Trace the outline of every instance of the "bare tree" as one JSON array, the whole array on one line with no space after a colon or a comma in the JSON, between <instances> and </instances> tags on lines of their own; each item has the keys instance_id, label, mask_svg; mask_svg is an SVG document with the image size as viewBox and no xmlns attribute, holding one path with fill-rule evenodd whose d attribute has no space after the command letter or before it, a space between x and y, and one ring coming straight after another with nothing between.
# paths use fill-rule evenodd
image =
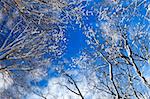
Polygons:
<instances>
[{"instance_id":1,"label":"bare tree","mask_svg":"<svg viewBox=\"0 0 150 99\"><path fill-rule=\"evenodd\" d=\"M89 26L86 28L84 28L86 37L88 38L87 43L91 48L92 52L87 51L87 49L85 50L86 54L91 56L95 59L93 60L100 60L95 62L92 67L96 68L97 74L98 72L98 77L100 81L99 85L95 85L99 91L100 90L105 91L105 92L110 94L117 99L124 98L129 98L134 97L138 99L144 98L149 98L150 83L147 77L146 76L147 70L144 68L148 68L149 64L148 61L150 56L149 55L149 45L148 41L150 40L149 29L149 24L148 13L149 13L147 1L142 1L138 0L132 1L128 1L122 2L124 1L119 0L115 2L113 0L111 5L110 2L104 1L103 2L103 3L96 4L94 9L98 12L96 17L97 21L96 22L99 27L100 28L94 28L93 26ZM146 11L145 15L138 9L142 9ZM106 87L106 89L104 88L99 88L96 86L101 86L101 85ZM123 5L124 3L128 3L127 5ZM89 62L92 59L88 59Z\"/></svg>"},{"instance_id":2,"label":"bare tree","mask_svg":"<svg viewBox=\"0 0 150 99\"><path fill-rule=\"evenodd\" d=\"M36 90L31 83L31 81L37 82L46 76L49 67L49 63L61 56L64 50L66 40L64 36L65 25L72 25L72 21L79 25L86 37L88 48L82 51L80 58L72 58L72 61L67 64L72 68L77 65L78 76L83 74L86 79L78 82L78 78L74 77L71 70L64 70L66 65L64 61L57 67L52 68L61 74L62 74L62 79L65 75L66 84L59 82L58 84L64 87L71 92L83 99L87 97L79 83L86 81L86 85L88 92L95 93L98 95L98 99L103 97L107 97L117 99L128 99L133 98L142 99L146 99L150 97L150 83L147 76L150 63L149 44L150 37L149 33L150 29L149 21L150 17L150 9L148 0L129 0L125 1L121 0L104 0L100 1L80 0L75 1L69 0L25 0L27 1L19 0L1 0L3 7L0 13L1 30L0 35L0 71L3 84L4 88L1 94L0 98L7 99L16 98L14 99L26 98L26 95L31 91L42 98L47 99L47 96L43 93Z\"/></svg>"},{"instance_id":3,"label":"bare tree","mask_svg":"<svg viewBox=\"0 0 150 99\"><path fill-rule=\"evenodd\" d=\"M147 78L149 71L145 68L149 68L149 43L148 43L150 35L149 34L149 4L148 6L149 1L135 0L124 1L120 0L114 0L110 1L108 0L105 0L94 3L84 2L77 3L76 7L72 10L68 11L70 19L75 20L78 25L82 28L83 32L87 38L86 41L90 48L83 50L81 56L78 58L73 60L74 65L79 66L80 70L79 74L85 73L89 86L90 86L91 82L95 82L94 83L92 88L96 91L94 92L101 95L105 95L115 99L121 99L121 98L125 99L134 98L141 99L145 99L149 98L150 94L150 83L148 77ZM75 94L79 94L66 84L67 89ZM98 81L91 79L91 74L94 73ZM71 78L75 81L76 81L76 78ZM95 21L92 24L91 20ZM79 87L80 91L83 89ZM104 97L102 96L97 99ZM86 6L81 5L85 4ZM143 11L139 10L142 9Z\"/></svg>"},{"instance_id":4,"label":"bare tree","mask_svg":"<svg viewBox=\"0 0 150 99\"><path fill-rule=\"evenodd\" d=\"M88 5L82 9L80 9L81 13L80 15L76 14L77 19L75 19L82 29L87 39L86 41L90 48L85 49L82 53L81 57L79 59L75 60L75 64L82 67L79 69L89 71L96 72L96 76L99 80L99 83L95 83L94 88L96 88L95 91L99 90L99 93L103 92L111 95L111 98L119 99L124 98L128 98L147 99L150 95L149 91L150 91L149 73L149 60L150 59L149 50L150 45L149 44L150 39L149 30L149 1L135 0L126 1L118 0L113 0L111 1L106 0L94 3L89 7ZM90 79L89 75L86 79ZM94 22L91 22L92 18ZM91 80L88 81L91 82Z\"/></svg>"},{"instance_id":5,"label":"bare tree","mask_svg":"<svg viewBox=\"0 0 150 99\"><path fill-rule=\"evenodd\" d=\"M49 1L45 2L41 0L29 0L25 1L21 0L1 0L0 3L2 3L1 16L0 23L1 21L0 44L0 70L1 78L3 82L0 84L3 84L1 89L3 90L0 94L0 98L7 99L13 99L11 98L19 99L25 97L31 90L32 92L32 86L31 81L37 81L37 82L47 75L47 71L49 67L49 64L54 60L58 58L62 55L66 45L66 39L64 33L64 27L59 24L63 24L59 18L60 17L56 14L60 14L60 11L61 7L63 6L63 2L60 2L56 0L48 2ZM55 20L60 20L60 22L59 22ZM37 8L40 7L42 8Z\"/></svg>"}]
</instances>

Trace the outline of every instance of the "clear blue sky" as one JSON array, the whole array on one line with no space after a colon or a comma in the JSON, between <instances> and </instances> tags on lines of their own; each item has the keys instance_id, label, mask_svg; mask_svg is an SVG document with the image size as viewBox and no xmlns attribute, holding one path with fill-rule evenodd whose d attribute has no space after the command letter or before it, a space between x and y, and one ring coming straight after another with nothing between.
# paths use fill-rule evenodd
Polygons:
<instances>
[{"instance_id":1,"label":"clear blue sky","mask_svg":"<svg viewBox=\"0 0 150 99\"><path fill-rule=\"evenodd\" d=\"M86 47L85 39L86 39L84 34L82 33L82 29L80 28L78 24L73 23L72 25L68 25L67 31L66 31L68 42L67 43L67 47L65 55L66 58L70 58L77 55L79 52L80 51L84 48Z\"/></svg>"}]
</instances>

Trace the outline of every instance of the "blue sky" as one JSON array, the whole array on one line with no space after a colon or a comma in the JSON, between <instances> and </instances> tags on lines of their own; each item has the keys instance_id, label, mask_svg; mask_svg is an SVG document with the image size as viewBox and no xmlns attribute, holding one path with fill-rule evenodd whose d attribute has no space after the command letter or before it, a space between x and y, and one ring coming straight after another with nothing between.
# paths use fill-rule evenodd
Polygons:
<instances>
[{"instance_id":1,"label":"blue sky","mask_svg":"<svg viewBox=\"0 0 150 99\"><path fill-rule=\"evenodd\" d=\"M68 41L67 42L67 47L65 53L63 57L68 59L69 60L73 57L78 57L80 55L80 51L81 51L86 48L88 48L88 47L85 41L87 39L83 33L83 31L81 27L79 27L79 24L74 23L76 22L70 21L72 22L67 25L66 33L66 37ZM84 18L83 16L84 25L86 24L87 26L91 26L95 28L93 29L97 29L99 23L96 22L95 17L96 16L91 16L93 15L89 16L88 15L88 20L84 20ZM141 21L142 22L144 23L142 24L148 24L148 22L143 19L142 19L138 17L132 17L134 18L130 18L132 19L131 22L127 23L124 24L127 24L134 25ZM142 5L142 9L139 9L144 16L145 13L145 7L144 9ZM126 6L131 3L128 2L128 4L126 1L123 6ZM90 2L92 3L86 8L89 9L88 7L92 7L90 6L93 5L94 2ZM53 73L50 73L53 78ZM71 67L67 66L66 65L66 69L67 67L69 68ZM100 42L102 41L101 39ZM52 70L51 72L53 72Z\"/></svg>"},{"instance_id":2,"label":"blue sky","mask_svg":"<svg viewBox=\"0 0 150 99\"><path fill-rule=\"evenodd\" d=\"M82 49L86 47L85 39L86 39L85 35L82 33L82 29L78 26L80 25L74 23L74 24L69 25L71 24L69 24L67 29L66 32L67 37L66 38L68 39L66 52L65 55L66 58L70 58L77 55Z\"/></svg>"},{"instance_id":3,"label":"blue sky","mask_svg":"<svg viewBox=\"0 0 150 99\"><path fill-rule=\"evenodd\" d=\"M41 86L39 87L43 88L47 87L49 82L48 81L54 78L59 78L59 73L53 70L53 68L60 61L61 61L62 58L65 58L69 60L70 62L71 58L78 58L80 56L80 52L86 48L90 48L89 47L85 42L87 38L85 36L83 32L84 31L82 27L80 27L78 23L77 25L76 22L70 20L70 23L66 25L67 27L65 33L67 41L65 52L63 57L61 58L60 60L54 61L54 66L52 66L51 65L53 64L50 64L50 66L48 69L48 74L47 76L42 78L41 80L37 82L31 81L31 84L35 86ZM96 21L96 19L95 15L88 15L90 16L86 16L82 17L82 21L85 26L86 24L86 27L92 27L94 29L99 29L97 30L101 31L99 26L101 23L101 21L99 22ZM130 21L126 20L124 21L126 22L122 22L123 25L128 24L129 26L133 26L137 24L138 22L142 22L140 24L150 25L149 24L149 22L141 17L135 16L131 18L130 17ZM6 32L9 32L5 34L8 34L10 31L7 26L6 28L6 22L8 21L7 17L8 18L10 17L6 16L6 19L2 20L2 22L0 21L1 22L0 25L1 30L2 30ZM77 67L74 68L69 66L70 63L67 64L65 64L64 69L65 70L69 69L67 68L74 70L81 70ZM138 11L140 11L140 14L146 15L146 11L145 6L144 8L142 4L141 8L142 9L138 8ZM144 75L149 76L149 74L148 74L150 71L148 70L150 67L146 66L146 65L150 65L148 64L145 65L144 70L147 71L144 74ZM100 37L98 38L100 38L99 42L102 43L103 43L101 35L103 34L99 33ZM93 2L91 2L87 8L88 9L95 3ZM1 45L1 44L5 38L3 36L2 40L0 37L0 47ZM127 6L129 3L130 2L126 2L121 6ZM94 0L97 2L101 2L103 0ZM97 64L101 63L101 61L97 61ZM126 52L122 52L126 55L127 57L127 53ZM129 44L133 42L131 41L129 41ZM114 13L116 13L112 11L113 10L109 10L111 11ZM107 69L108 71L108 68L104 68ZM125 13L128 14L128 13L129 12ZM88 18L88 19L85 18L89 17ZM139 46L138 46L139 48L141 47ZM0 53L0 54L4 54L2 53ZM132 50L135 51L137 50ZM128 0L130 1L132 0ZM116 72L115 70L114 72Z\"/></svg>"}]
</instances>

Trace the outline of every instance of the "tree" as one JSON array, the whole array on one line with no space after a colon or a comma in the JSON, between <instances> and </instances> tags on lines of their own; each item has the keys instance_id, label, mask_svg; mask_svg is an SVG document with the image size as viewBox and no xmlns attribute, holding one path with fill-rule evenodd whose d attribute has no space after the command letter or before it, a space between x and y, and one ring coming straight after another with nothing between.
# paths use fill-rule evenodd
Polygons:
<instances>
[{"instance_id":1,"label":"tree","mask_svg":"<svg viewBox=\"0 0 150 99\"><path fill-rule=\"evenodd\" d=\"M81 11L80 17L76 20L79 24L87 38L87 43L90 48L83 50L81 55L78 59L73 59L75 64L71 67L78 66L80 75L86 71L85 76L86 74L86 80L90 87L90 82L97 82L92 85L96 93L101 94L107 97L116 98L114 99L129 98L146 99L150 97L150 92L149 72L148 67L149 69L149 57L150 59L149 50L149 45L148 41L150 40L149 29L149 1L134 0L124 1L119 0L111 1L104 0L88 5L83 9ZM91 79L91 73L95 73L95 76L99 81ZM75 82L78 78L74 77ZM70 74L72 76L76 74ZM79 84L84 81L81 81ZM68 84L67 88L70 85ZM89 21L92 20L93 22ZM78 88L81 89L83 88Z\"/></svg>"},{"instance_id":2,"label":"tree","mask_svg":"<svg viewBox=\"0 0 150 99\"><path fill-rule=\"evenodd\" d=\"M84 29L86 37L88 38L87 43L91 48L92 51L89 51L85 50L86 54L83 54L83 57L87 57L88 54L93 57L95 61L91 66L96 69L97 76L99 79L99 83L96 85L94 85L97 89L105 92L111 95L117 99L124 98L131 98L133 97L139 99L149 98L150 83L148 78L146 77L147 75L148 77L146 68L149 68L149 64L148 61L150 56L149 55L149 47L150 47L148 43L150 35L149 34L149 13L147 1L131 1L121 1L117 0L119 1L114 3L112 1L110 5L110 2L104 1L97 4L95 6L93 13L94 15L94 11L97 11L96 15L96 23L97 23L99 27L97 29L93 26L88 26L88 27ZM144 10L145 12L144 14L140 9ZM89 62L91 59L91 56L87 61ZM89 65L87 65L87 68L89 68ZM102 89L101 86L105 86Z\"/></svg>"},{"instance_id":3,"label":"tree","mask_svg":"<svg viewBox=\"0 0 150 99\"><path fill-rule=\"evenodd\" d=\"M0 12L1 16L0 23L1 21L0 44L0 76L2 83L1 82L1 87L0 98L7 99L13 99L11 98L19 99L24 97L33 90L32 89L33 84L30 82L39 82L44 77L47 75L47 71L49 67L49 64L54 60L62 56L63 52L65 48L65 44L66 40L64 32L64 27L60 25L63 24L60 19L58 15L60 12L60 10L63 6L63 2L60 2L56 0L50 0L49 5L48 3L41 0L34 0L30 1L30 0L25 1L19 0L2 0L1 2L0 0L1 6L2 6Z\"/></svg>"},{"instance_id":4,"label":"tree","mask_svg":"<svg viewBox=\"0 0 150 99\"><path fill-rule=\"evenodd\" d=\"M36 95L37 98L47 99L63 98L69 98L73 99L74 95L78 98L85 99L91 98L96 99L106 98L113 99L128 99L133 98L142 99L146 99L150 97L150 89L149 74L148 74L150 55L149 45L148 41L150 40L149 30L149 21L150 17L149 2L148 0L129 0L125 1L121 0L79 0L75 1L69 0L28 0L24 1L20 0L1 0L2 7L1 8L1 17L0 50L0 68L2 81L5 88L1 91L1 98L7 99L16 98L14 99L27 98L29 93ZM80 57L72 57L71 60L66 62L64 59L60 59L54 62L57 66L53 66L52 62L61 56L64 51L66 39L65 38L65 30L68 25L73 27L74 22L82 29L83 33L86 37L87 47L79 53ZM60 75L53 80L47 77L50 68ZM48 85L42 89L38 82L44 79L48 79ZM64 96L66 93L70 93L71 95ZM56 84L52 84L53 81Z\"/></svg>"}]
</instances>

